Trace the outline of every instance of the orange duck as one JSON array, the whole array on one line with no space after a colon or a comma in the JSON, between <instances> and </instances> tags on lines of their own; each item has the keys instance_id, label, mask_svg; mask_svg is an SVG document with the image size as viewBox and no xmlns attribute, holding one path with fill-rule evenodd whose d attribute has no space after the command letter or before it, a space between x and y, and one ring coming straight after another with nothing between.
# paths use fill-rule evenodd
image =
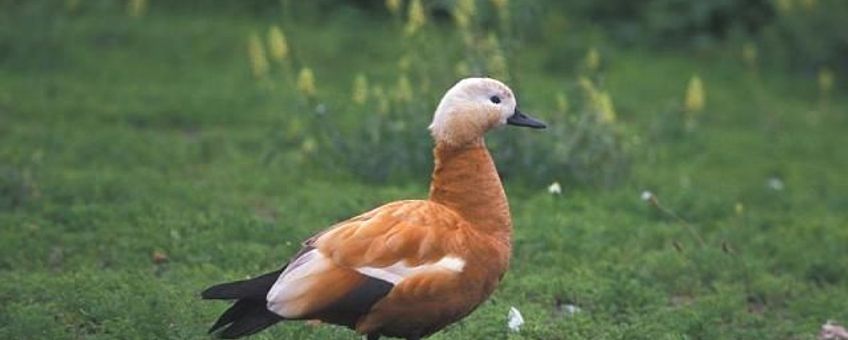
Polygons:
<instances>
[{"instance_id":1,"label":"orange duck","mask_svg":"<svg viewBox=\"0 0 848 340\"><path fill-rule=\"evenodd\" d=\"M435 165L428 199L392 202L332 226L305 241L301 250L281 269L255 278L212 286L202 293L203 299L227 299L236 301L219 318L210 330L223 338L235 338L252 334L283 320L317 320L350 328L372 340L383 336L420 339L436 332L468 315L491 295L506 271L510 260L512 225L507 199L493 161L484 143L483 136L490 129L507 124L535 128L545 128L543 123L521 113L511 90L499 81L486 78L469 78L460 81L447 91L437 108L430 129L435 142Z\"/></svg>"}]
</instances>

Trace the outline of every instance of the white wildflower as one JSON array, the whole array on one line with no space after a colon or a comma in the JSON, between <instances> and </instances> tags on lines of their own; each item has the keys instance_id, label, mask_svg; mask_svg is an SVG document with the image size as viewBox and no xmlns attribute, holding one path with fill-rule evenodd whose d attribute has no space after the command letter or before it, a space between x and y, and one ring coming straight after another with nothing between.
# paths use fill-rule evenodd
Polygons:
<instances>
[{"instance_id":1,"label":"white wildflower","mask_svg":"<svg viewBox=\"0 0 848 340\"><path fill-rule=\"evenodd\" d=\"M818 339L825 340L848 340L848 331L843 326L836 324L833 320L829 320L822 326L819 334Z\"/></svg>"},{"instance_id":2,"label":"white wildflower","mask_svg":"<svg viewBox=\"0 0 848 340\"><path fill-rule=\"evenodd\" d=\"M570 304L566 304L563 309L567 315L572 315L579 313L583 310L579 307L575 305Z\"/></svg>"},{"instance_id":3,"label":"white wildflower","mask_svg":"<svg viewBox=\"0 0 848 340\"><path fill-rule=\"evenodd\" d=\"M648 205L654 208L660 208L659 202L656 196L650 191L646 190L642 192L641 197L640 195L641 200L645 201Z\"/></svg>"},{"instance_id":4,"label":"white wildflower","mask_svg":"<svg viewBox=\"0 0 848 340\"><path fill-rule=\"evenodd\" d=\"M785 187L783 182L780 178L774 177L770 177L767 182L767 186L771 189L777 191L782 191Z\"/></svg>"},{"instance_id":5,"label":"white wildflower","mask_svg":"<svg viewBox=\"0 0 848 340\"><path fill-rule=\"evenodd\" d=\"M521 326L524 324L524 320L519 310L515 307L510 307L507 318L508 318L507 323L508 328L512 331L517 332L519 331Z\"/></svg>"},{"instance_id":6,"label":"white wildflower","mask_svg":"<svg viewBox=\"0 0 848 340\"><path fill-rule=\"evenodd\" d=\"M550 194L555 195L559 195L562 193L562 189L560 184L556 181L549 185L547 189Z\"/></svg>"},{"instance_id":7,"label":"white wildflower","mask_svg":"<svg viewBox=\"0 0 848 340\"><path fill-rule=\"evenodd\" d=\"M315 108L315 112L320 115L323 115L327 113L327 109L328 110L326 105L322 103L319 103Z\"/></svg>"}]
</instances>

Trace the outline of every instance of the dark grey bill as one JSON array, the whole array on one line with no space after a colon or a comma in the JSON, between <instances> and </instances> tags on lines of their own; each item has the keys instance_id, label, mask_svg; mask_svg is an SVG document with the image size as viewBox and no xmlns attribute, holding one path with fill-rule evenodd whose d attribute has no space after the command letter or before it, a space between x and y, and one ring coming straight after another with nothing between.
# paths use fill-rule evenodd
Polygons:
<instances>
[{"instance_id":1,"label":"dark grey bill","mask_svg":"<svg viewBox=\"0 0 848 340\"><path fill-rule=\"evenodd\" d=\"M536 129L541 129L546 128L546 124L536 119L526 115L521 112L516 108L514 114L507 119L507 124L512 125L519 126L528 127Z\"/></svg>"}]
</instances>

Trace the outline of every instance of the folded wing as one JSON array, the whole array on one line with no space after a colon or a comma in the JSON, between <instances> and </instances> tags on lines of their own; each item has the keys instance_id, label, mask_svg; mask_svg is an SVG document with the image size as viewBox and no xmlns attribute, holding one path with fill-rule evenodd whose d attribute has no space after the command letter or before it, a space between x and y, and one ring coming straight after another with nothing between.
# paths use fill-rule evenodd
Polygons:
<instances>
[{"instance_id":1,"label":"folded wing","mask_svg":"<svg viewBox=\"0 0 848 340\"><path fill-rule=\"evenodd\" d=\"M438 273L451 274L463 271L465 264L462 247L465 237L463 225L465 221L451 210L439 204L427 201L401 201L386 205L336 225L308 240L305 247L280 275L267 294L268 309L286 319L319 319L353 328L359 318L368 313L371 307L398 285L412 277Z\"/></svg>"}]
</instances>

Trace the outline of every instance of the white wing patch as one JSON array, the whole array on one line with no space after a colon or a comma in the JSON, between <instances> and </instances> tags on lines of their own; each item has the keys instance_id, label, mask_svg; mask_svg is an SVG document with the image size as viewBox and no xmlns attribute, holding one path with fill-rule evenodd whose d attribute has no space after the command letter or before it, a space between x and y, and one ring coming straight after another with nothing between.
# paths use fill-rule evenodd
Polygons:
<instances>
[{"instance_id":1,"label":"white wing patch","mask_svg":"<svg viewBox=\"0 0 848 340\"><path fill-rule=\"evenodd\" d=\"M313 289L316 282L315 276L330 270L334 267L333 263L315 248L303 254L288 265L286 269L279 277L266 296L267 304L267 309L281 316L289 318L296 318L307 312L304 308L308 307L297 301L308 292Z\"/></svg>"},{"instance_id":2,"label":"white wing patch","mask_svg":"<svg viewBox=\"0 0 848 340\"><path fill-rule=\"evenodd\" d=\"M411 267L406 265L404 261L397 262L387 267L363 267L355 268L359 273L386 281L396 285L407 278L417 274L436 271L441 271L462 272L465 265L465 261L459 257L447 256L436 262Z\"/></svg>"}]
</instances>

